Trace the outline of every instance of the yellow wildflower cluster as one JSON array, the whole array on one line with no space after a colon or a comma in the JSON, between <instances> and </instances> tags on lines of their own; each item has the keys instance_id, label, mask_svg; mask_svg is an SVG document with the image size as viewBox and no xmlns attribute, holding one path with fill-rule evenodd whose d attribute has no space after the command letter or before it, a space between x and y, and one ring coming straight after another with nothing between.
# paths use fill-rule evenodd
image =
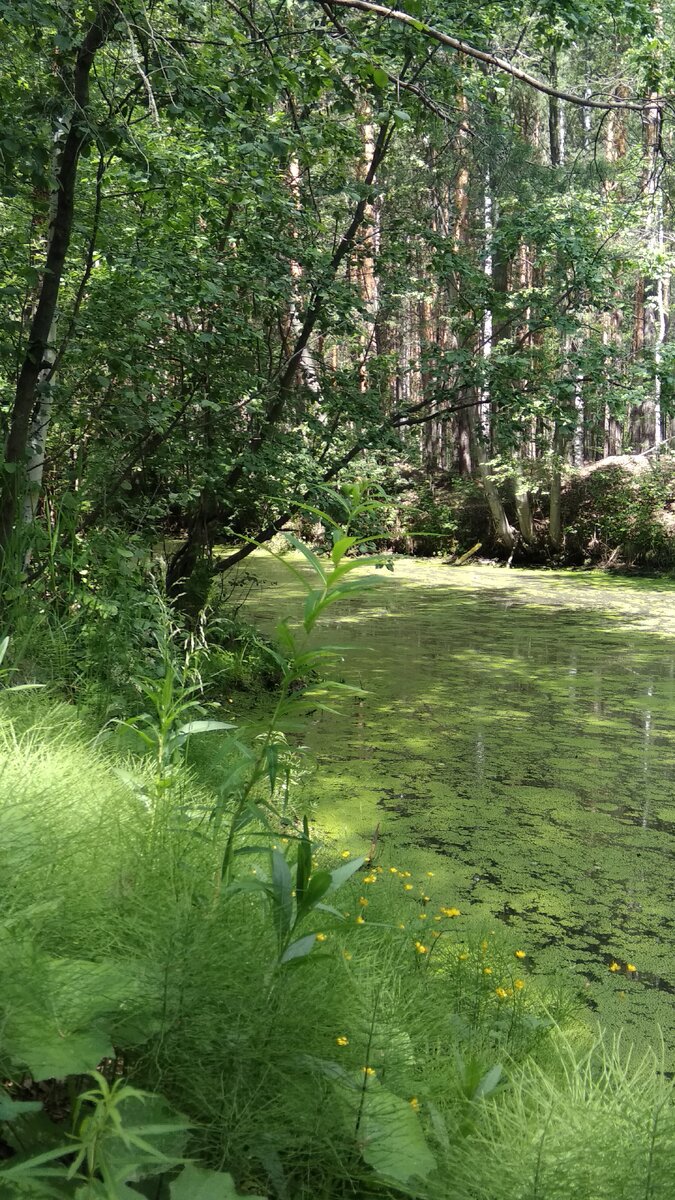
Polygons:
<instances>
[{"instance_id":1,"label":"yellow wildflower cluster","mask_svg":"<svg viewBox=\"0 0 675 1200\"><path fill-rule=\"evenodd\" d=\"M346 1035L341 1035L335 1039L338 1046L344 1047L349 1044L349 1039Z\"/></svg>"},{"instance_id":2,"label":"yellow wildflower cluster","mask_svg":"<svg viewBox=\"0 0 675 1200\"><path fill-rule=\"evenodd\" d=\"M441 907L440 911L442 915L452 919L461 915L461 911L457 908L453 907Z\"/></svg>"},{"instance_id":3,"label":"yellow wildflower cluster","mask_svg":"<svg viewBox=\"0 0 675 1200\"><path fill-rule=\"evenodd\" d=\"M428 948L419 941L415 941L415 946L417 953L421 954L425 954L428 952Z\"/></svg>"}]
</instances>

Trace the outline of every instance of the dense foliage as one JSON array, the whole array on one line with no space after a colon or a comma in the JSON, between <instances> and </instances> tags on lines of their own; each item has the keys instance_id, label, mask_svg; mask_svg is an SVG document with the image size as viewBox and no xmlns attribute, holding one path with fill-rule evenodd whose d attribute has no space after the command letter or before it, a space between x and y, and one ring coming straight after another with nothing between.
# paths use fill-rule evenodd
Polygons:
<instances>
[{"instance_id":1,"label":"dense foliage","mask_svg":"<svg viewBox=\"0 0 675 1200\"><path fill-rule=\"evenodd\" d=\"M355 566L384 567L372 545L466 553L482 541L505 556L625 558L672 566L672 467L663 447L674 437L675 393L670 332L672 12L646 0L572 0L387 8L366 0L154 1L3 0L0 6L0 592L2 603L0 658L0 1197L185 1200L447 1197L667 1198L671 1195L675 1118L671 1086L652 1057L631 1068L618 1046L591 1040L568 998L538 992L523 949L480 928L404 866L327 843L294 801L304 717L355 693L330 675L331 652L312 647L311 635L328 608L380 579L353 575ZM310 576L302 616L267 640L241 622L229 569L282 529ZM241 689L267 689L265 701L234 722L228 706ZM608 474L591 464L626 453Z\"/></svg>"},{"instance_id":2,"label":"dense foliage","mask_svg":"<svg viewBox=\"0 0 675 1200\"><path fill-rule=\"evenodd\" d=\"M669 13L643 4L492 5L473 13L445 4L430 27L420 5L378 20L365 4L199 5L68 7L33 0L4 7L2 126L3 319L0 346L0 409L5 419L1 537L9 563L19 570L29 547L37 571L45 559L45 525L81 540L113 527L156 542L163 534L188 535L169 565L169 590L203 601L213 545L240 534L270 534L323 483L378 464L414 473L418 491L449 471L476 476L486 494L497 543L507 550L548 539L556 552L565 540L559 496L564 465L657 446L671 434L672 381L668 332L669 262ZM532 523L531 500L542 494L548 530Z\"/></svg>"}]
</instances>

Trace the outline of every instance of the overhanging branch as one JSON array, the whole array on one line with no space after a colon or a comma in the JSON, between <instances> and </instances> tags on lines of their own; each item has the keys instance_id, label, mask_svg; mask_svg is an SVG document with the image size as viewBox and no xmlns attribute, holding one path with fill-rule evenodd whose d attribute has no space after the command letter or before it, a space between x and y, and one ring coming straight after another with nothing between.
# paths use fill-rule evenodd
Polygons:
<instances>
[{"instance_id":1,"label":"overhanging branch","mask_svg":"<svg viewBox=\"0 0 675 1200\"><path fill-rule=\"evenodd\" d=\"M458 38L452 36L404 12L367 0L314 0L325 8L331 8L335 5L358 10L407 25L458 53L493 67L538 91L579 107L599 109L605 111L616 109L642 112L647 102L634 102L620 98L603 101L563 91L519 68L510 62L489 51L484 51ZM653 106L654 99L648 102Z\"/></svg>"}]
</instances>

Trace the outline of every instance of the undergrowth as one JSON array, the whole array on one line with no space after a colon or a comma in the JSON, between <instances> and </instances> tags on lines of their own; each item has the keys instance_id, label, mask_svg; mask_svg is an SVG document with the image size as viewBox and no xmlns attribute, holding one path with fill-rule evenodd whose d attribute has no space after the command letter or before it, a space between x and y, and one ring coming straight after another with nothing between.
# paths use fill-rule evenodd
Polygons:
<instances>
[{"instance_id":1,"label":"undergrowth","mask_svg":"<svg viewBox=\"0 0 675 1200\"><path fill-rule=\"evenodd\" d=\"M328 561L290 537L304 558L306 601L300 629L282 621L274 644L260 642L277 682L266 713L245 725L230 718L226 695L211 688L209 636L185 635L156 592L153 624L129 676L126 713L72 704L51 687L33 687L25 659L0 660L0 1150L0 1197L70 1197L80 1200L229 1200L240 1195L296 1200L410 1196L435 1200L670 1200L675 1162L675 1113L671 1085L655 1057L634 1061L618 1042L592 1040L567 993L546 995L530 972L528 949L476 924L452 896L437 894L432 873L416 878L403 863L380 860L375 846L360 857L313 838L307 816L294 809L294 780L305 769L296 745L308 711L361 698L359 691L327 680L332 651L312 649L311 633L328 606L380 580L353 576L355 533L335 527Z\"/></svg>"}]
</instances>

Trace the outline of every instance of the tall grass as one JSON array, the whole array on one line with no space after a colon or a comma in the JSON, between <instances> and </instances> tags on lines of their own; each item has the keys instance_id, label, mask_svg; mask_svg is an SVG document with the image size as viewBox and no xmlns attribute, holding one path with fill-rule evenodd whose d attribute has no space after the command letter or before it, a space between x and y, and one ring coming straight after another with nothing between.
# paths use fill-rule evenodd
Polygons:
<instances>
[{"instance_id":1,"label":"tall grass","mask_svg":"<svg viewBox=\"0 0 675 1200\"><path fill-rule=\"evenodd\" d=\"M93 745L85 724L64 704L48 705L43 696L25 694L3 698L0 749L0 913L14 941L55 958L117 967L127 984L109 983L113 1031L125 1073L133 1084L160 1092L194 1123L190 1149L204 1165L233 1172L242 1190L290 1198L406 1195L517 1200L625 1200L670 1198L675 1164L675 1119L671 1088L653 1057L633 1063L618 1044L602 1043L583 1053L550 1031L536 990L510 945L486 937L462 915L435 922L436 944L423 955L417 948L422 881L408 894L393 871L360 871L340 895L340 918L324 912L314 925L326 939L302 966L275 974L275 936L264 899L246 891L213 901L213 874L219 852L184 817L207 809L212 797L186 769L153 813L126 780L131 764ZM358 1125L358 1078L391 1105L390 1127L399 1120L398 1102L408 1106L437 1165L422 1180L372 1169ZM501 999L496 988L510 989L517 974L525 975L525 988ZM264 871L264 856L251 855L245 874ZM385 1150L391 1137L385 1109L378 1136ZM448 897L430 897L429 919L447 905ZM137 776L150 768L133 763ZM24 987L36 988L29 972Z\"/></svg>"}]
</instances>

